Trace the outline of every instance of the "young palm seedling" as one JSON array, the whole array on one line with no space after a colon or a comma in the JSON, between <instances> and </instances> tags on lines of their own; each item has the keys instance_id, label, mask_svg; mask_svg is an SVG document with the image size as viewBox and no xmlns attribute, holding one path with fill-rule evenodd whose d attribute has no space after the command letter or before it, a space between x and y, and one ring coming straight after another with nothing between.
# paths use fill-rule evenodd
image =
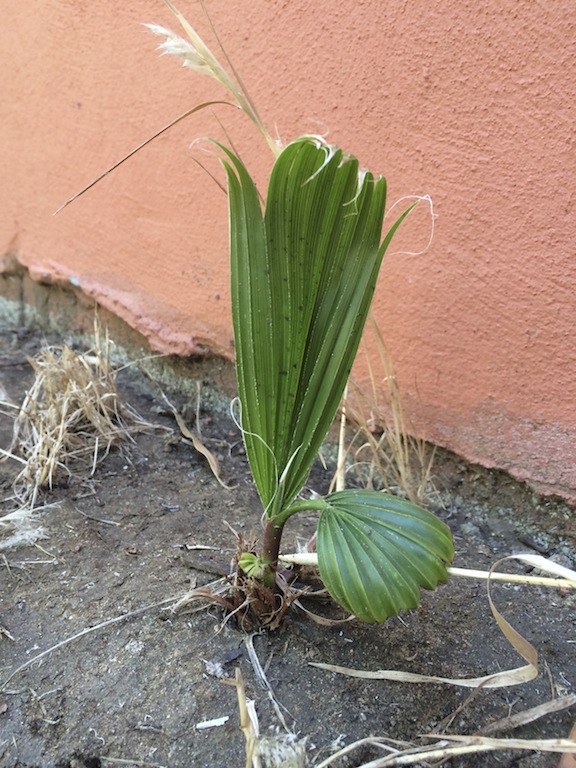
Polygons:
<instances>
[{"instance_id":1,"label":"young palm seedling","mask_svg":"<svg viewBox=\"0 0 576 768\"><path fill-rule=\"evenodd\" d=\"M317 550L320 575L332 598L362 620L380 622L418 604L420 587L431 589L447 579L447 566L453 558L452 538L447 527L431 513L414 504L382 492L356 489L339 491L315 500L299 498L315 457L337 411L360 341L383 257L393 235L409 211L405 211L381 239L386 202L386 180L360 169L357 159L313 136L300 137L282 149L270 138L232 65L230 76L188 22L165 0L184 28L188 41L156 25L150 29L166 38L159 48L182 58L185 66L216 78L254 122L276 155L263 207L256 186L244 163L231 149L219 144L227 176L229 201L232 302L239 400L239 416L251 471L264 511L264 532L261 550L240 552L237 573L258 595L275 592L282 531L288 518L303 510L318 510Z\"/></svg>"},{"instance_id":2,"label":"young palm seedling","mask_svg":"<svg viewBox=\"0 0 576 768\"><path fill-rule=\"evenodd\" d=\"M380 621L418 604L420 586L431 589L447 578L446 567L454 555L449 529L432 514L412 503L381 492L357 489L335 492L321 499L298 499L314 459L335 416L360 342L384 252L408 210L396 221L381 241L387 182L359 169L356 159L314 137L302 137L285 147L274 162L263 212L254 183L240 159L224 147L230 205L232 302L241 420L249 463L265 512L263 547L260 553L245 553L238 562L241 570L273 587L283 528L288 518L302 510L319 510L317 546L320 577L335 600L364 621Z\"/></svg>"},{"instance_id":3,"label":"young palm seedling","mask_svg":"<svg viewBox=\"0 0 576 768\"><path fill-rule=\"evenodd\" d=\"M241 424L249 464L264 511L264 534L261 550L241 553L237 561L240 572L273 591L284 523L293 515L304 510L319 510L317 545L320 576L334 599L362 620L378 622L418 604L420 587L431 589L447 579L447 566L454 556L449 529L431 513L414 504L382 492L358 489L338 491L320 499L299 499L315 457L337 411L359 345L384 254L396 230L409 211L405 211L381 239L386 200L386 181L360 169L356 159L316 137L303 136L280 150L270 138L240 80L228 75L187 21L169 3L187 34L189 42L157 26L152 30L167 37L161 48L184 58L184 65L216 77L255 123L276 154L263 209L254 182L241 159L227 147L220 145L227 175L230 221L232 305Z\"/></svg>"}]
</instances>

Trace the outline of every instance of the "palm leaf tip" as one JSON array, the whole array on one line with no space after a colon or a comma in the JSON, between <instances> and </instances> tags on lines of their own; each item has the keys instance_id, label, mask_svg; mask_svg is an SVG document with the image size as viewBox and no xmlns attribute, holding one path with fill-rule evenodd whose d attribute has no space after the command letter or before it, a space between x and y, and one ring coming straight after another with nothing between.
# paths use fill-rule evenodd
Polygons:
<instances>
[{"instance_id":1,"label":"palm leaf tip","mask_svg":"<svg viewBox=\"0 0 576 768\"><path fill-rule=\"evenodd\" d=\"M431 513L409 502L380 492L351 490L332 494L326 499L328 506L322 513L319 521L317 547L320 574L328 590L337 602L364 621L381 622L401 612L419 606L420 588L431 589L448 580L447 567L453 559L454 551L452 537L447 526Z\"/></svg>"}]
</instances>

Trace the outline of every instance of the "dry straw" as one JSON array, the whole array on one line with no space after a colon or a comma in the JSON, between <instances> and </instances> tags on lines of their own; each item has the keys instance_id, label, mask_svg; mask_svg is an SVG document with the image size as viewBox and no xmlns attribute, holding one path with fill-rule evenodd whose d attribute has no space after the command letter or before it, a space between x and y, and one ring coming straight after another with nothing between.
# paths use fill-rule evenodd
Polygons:
<instances>
[{"instance_id":1,"label":"dry straw","mask_svg":"<svg viewBox=\"0 0 576 768\"><path fill-rule=\"evenodd\" d=\"M353 379L350 383L345 404L347 421L356 431L346 450L351 471L355 471L361 484L369 488L383 489L390 493L405 497L414 503L422 505L433 491L431 476L435 450L425 440L410 436L411 429L403 404L395 368L381 331L372 313L369 313L367 329L377 352L377 359L375 363L366 348L366 336L363 340L370 381L369 392L362 389ZM343 461L341 450L339 464Z\"/></svg>"},{"instance_id":2,"label":"dry straw","mask_svg":"<svg viewBox=\"0 0 576 768\"><path fill-rule=\"evenodd\" d=\"M10 500L17 508L0 518L0 530L22 527L21 538L13 537L0 543L0 547L6 547L9 540L13 544L31 540L30 521L32 513L43 507L42 492L62 483L68 483L73 476L83 477L91 475L113 447L133 440L132 432L153 428L119 397L116 384L117 373L110 361L110 341L107 334L103 340L96 326L94 347L83 354L76 352L68 345L44 347L30 362L34 372L34 380L20 407L7 403L2 405L16 410L12 442L8 451L1 451L2 458L15 460L21 467L13 483L13 495Z\"/></svg>"}]
</instances>

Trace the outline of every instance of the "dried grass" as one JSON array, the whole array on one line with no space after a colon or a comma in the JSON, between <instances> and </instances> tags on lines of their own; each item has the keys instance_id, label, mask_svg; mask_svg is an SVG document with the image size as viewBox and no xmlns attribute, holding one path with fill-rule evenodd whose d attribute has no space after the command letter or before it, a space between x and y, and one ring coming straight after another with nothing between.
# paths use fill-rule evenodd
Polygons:
<instances>
[{"instance_id":1,"label":"dried grass","mask_svg":"<svg viewBox=\"0 0 576 768\"><path fill-rule=\"evenodd\" d=\"M132 442L134 432L154 428L119 398L116 383L117 370L113 368L110 359L111 343L107 335L103 339L96 325L94 346L86 352L78 353L67 345L45 347L29 361L34 371L34 380L20 407L7 403L2 405L16 411L10 450L0 452L2 459L14 459L21 467L13 482L13 496L8 500L16 508L0 518L0 530L20 528L19 533L8 540L12 545L36 539L41 530L30 526L32 514L42 508L42 492L74 477L90 476L113 447ZM5 539L0 546L6 548L7 543Z\"/></svg>"},{"instance_id":2,"label":"dried grass","mask_svg":"<svg viewBox=\"0 0 576 768\"><path fill-rule=\"evenodd\" d=\"M406 497L414 503L422 505L434 491L431 478L435 450L425 440L414 437L404 409L394 365L374 316L370 313L367 327L374 338L378 355L378 365L373 364L368 353L366 356L370 379L370 390L367 394L357 383L351 381L345 405L347 420L357 430L347 448L347 455L362 485ZM375 371L378 366L380 370L380 375Z\"/></svg>"},{"instance_id":3,"label":"dried grass","mask_svg":"<svg viewBox=\"0 0 576 768\"><path fill-rule=\"evenodd\" d=\"M561 754L576 754L576 742L570 739L514 739L510 738L496 739L474 736L442 736L431 734L422 737L436 740L432 745L417 746L413 745L403 749L397 749L398 743L390 738L370 737L355 742L340 750L318 765L317 768L327 768L360 747L370 746L388 752L386 756L360 764L358 768L390 768L398 766L438 766L452 757L489 752L497 752L510 750L547 752ZM451 744L451 742L459 742L461 746Z\"/></svg>"}]
</instances>

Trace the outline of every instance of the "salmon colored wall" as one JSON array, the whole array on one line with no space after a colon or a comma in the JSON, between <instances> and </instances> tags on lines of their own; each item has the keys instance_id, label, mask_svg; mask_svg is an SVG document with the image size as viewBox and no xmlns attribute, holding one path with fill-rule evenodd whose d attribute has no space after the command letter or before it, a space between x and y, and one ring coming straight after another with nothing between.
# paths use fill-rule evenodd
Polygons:
<instances>
[{"instance_id":1,"label":"salmon colored wall","mask_svg":"<svg viewBox=\"0 0 576 768\"><path fill-rule=\"evenodd\" d=\"M436 217L433 244L423 255L403 255L425 249L431 222L423 205L387 256L374 310L393 357L411 417L422 434L467 456L576 499L576 243L575 190L576 17L573 0L543 3L532 0L442 0L426 4L376 0L270 1L208 0L211 15L268 126L286 142L302 133L322 133L389 179L390 203L407 194L432 195ZM113 3L108 0L49 0L43 3L5 3L0 38L2 97L0 101L0 254L13 250L36 278L71 281L147 335L153 348L185 355L203 350L232 355L228 278L226 198L194 161L199 158L223 179L216 160L191 142L198 137L224 135L213 113L203 112L178 125L54 218L51 213L67 198L168 121L198 102L224 96L217 84L180 68L178 60L156 54L157 39L139 23L154 22L177 29L177 23L161 0ZM214 109L259 180L265 180L271 158L249 124L228 107ZM181 0L181 9L203 29L207 29L197 3ZM366 380L365 363L357 369L358 378Z\"/></svg>"}]
</instances>

